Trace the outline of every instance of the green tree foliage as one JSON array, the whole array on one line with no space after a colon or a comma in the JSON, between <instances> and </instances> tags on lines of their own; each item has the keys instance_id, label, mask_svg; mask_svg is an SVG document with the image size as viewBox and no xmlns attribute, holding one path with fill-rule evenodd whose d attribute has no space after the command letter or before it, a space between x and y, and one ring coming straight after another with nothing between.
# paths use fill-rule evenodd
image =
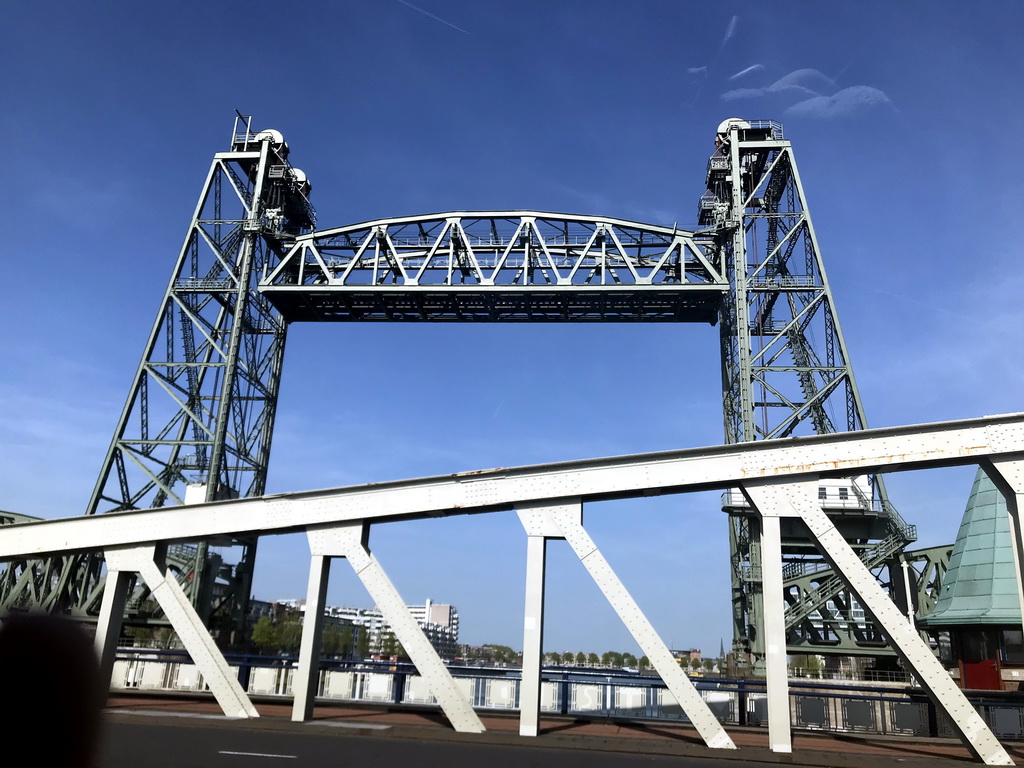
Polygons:
<instances>
[{"instance_id":1,"label":"green tree foliage","mask_svg":"<svg viewBox=\"0 0 1024 768\"><path fill-rule=\"evenodd\" d=\"M590 652L587 658L587 662L592 666L596 666L600 663L600 659L595 652Z\"/></svg>"},{"instance_id":2,"label":"green tree foliage","mask_svg":"<svg viewBox=\"0 0 1024 768\"><path fill-rule=\"evenodd\" d=\"M289 618L278 623L279 639L280 649L287 652L294 652L298 650L301 642L302 626L301 621L296 618Z\"/></svg>"},{"instance_id":3,"label":"green tree foliage","mask_svg":"<svg viewBox=\"0 0 1024 768\"><path fill-rule=\"evenodd\" d=\"M263 650L278 650L278 634L276 626L269 617L263 616L256 623L253 628L251 638L254 645Z\"/></svg>"},{"instance_id":4,"label":"green tree foliage","mask_svg":"<svg viewBox=\"0 0 1024 768\"><path fill-rule=\"evenodd\" d=\"M328 656L339 656L346 659L351 656L353 649L353 629L348 626L341 627L336 624L329 624L324 628L321 643L321 654Z\"/></svg>"},{"instance_id":5,"label":"green tree foliage","mask_svg":"<svg viewBox=\"0 0 1024 768\"><path fill-rule=\"evenodd\" d=\"M364 627L361 627L358 632L358 636L356 644L356 655L359 660L366 660L370 655L370 639L368 630Z\"/></svg>"},{"instance_id":6,"label":"green tree foliage","mask_svg":"<svg viewBox=\"0 0 1024 768\"><path fill-rule=\"evenodd\" d=\"M645 655L640 658L638 664L641 669L648 668L651 666L649 658Z\"/></svg>"},{"instance_id":7,"label":"green tree foliage","mask_svg":"<svg viewBox=\"0 0 1024 768\"><path fill-rule=\"evenodd\" d=\"M496 664L511 663L515 661L517 657L517 653L509 646L497 644L487 644L482 647L483 654L482 655L485 660Z\"/></svg>"},{"instance_id":8,"label":"green tree foliage","mask_svg":"<svg viewBox=\"0 0 1024 768\"><path fill-rule=\"evenodd\" d=\"M261 617L253 627L251 638L253 644L265 651L280 651L293 652L298 650L301 638L302 624L298 618L287 618L275 623L268 617Z\"/></svg>"}]
</instances>

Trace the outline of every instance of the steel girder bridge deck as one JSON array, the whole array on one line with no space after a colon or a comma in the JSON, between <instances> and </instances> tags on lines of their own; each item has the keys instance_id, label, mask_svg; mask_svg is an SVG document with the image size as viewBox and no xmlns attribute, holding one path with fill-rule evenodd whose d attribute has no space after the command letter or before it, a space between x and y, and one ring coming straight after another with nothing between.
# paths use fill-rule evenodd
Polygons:
<instances>
[{"instance_id":1,"label":"steel girder bridge deck","mask_svg":"<svg viewBox=\"0 0 1024 768\"><path fill-rule=\"evenodd\" d=\"M640 647L708 748L737 748L582 524L584 505L596 501L736 487L759 522L755 529L760 557L769 744L774 752L789 753L793 748L783 605L783 524L799 520L844 584L879 623L899 657L974 756L988 765L1013 765L1009 755L900 609L888 596L820 503L817 490L821 482L865 473L980 463L1007 501L1018 595L1022 595L1021 567L1024 537L1020 514L1024 503L1024 413L971 420L654 453L480 471L359 486L12 525L0 528L0 560L86 552L103 553L109 570L95 637L103 668L109 680L131 583L146 583L227 716L258 718L258 714L166 562L168 542L305 531L310 549L308 589L292 711L293 721L310 720L320 677L320 643L331 560L346 559L409 654L423 683L456 730L474 734L485 728L369 546L374 524L461 515L517 512L526 540L523 664L520 691L520 735L538 736L543 648L546 547L550 540L565 540Z\"/></svg>"},{"instance_id":2,"label":"steel girder bridge deck","mask_svg":"<svg viewBox=\"0 0 1024 768\"><path fill-rule=\"evenodd\" d=\"M692 231L603 217L523 211L457 212L385 219L318 231L307 176L289 163L290 148L277 131L252 131L250 117L235 122L228 151L216 152L86 511L95 514L257 496L264 492L287 327L292 321L651 322L718 323L721 342L726 443L863 429L866 423L790 142L777 122L728 120L719 127ZM209 541L175 545L167 552L167 564L211 628L243 627L257 540L245 535L213 542L241 546L237 562L225 563ZM0 576L0 606L11 609L34 605L94 618L99 610L104 574L102 557L86 553L48 561L16 560ZM839 529L871 568L891 567L914 534L888 502L880 477L867 475L845 481ZM757 517L736 493L727 496L733 581L734 648L742 658L763 659ZM804 652L824 602L840 595L842 581L831 577L810 590L790 585L798 598L787 613L790 645ZM784 525L782 550L796 579L824 565L800 523ZM135 622L153 620L155 606L141 580L127 604ZM852 635L837 643L840 651L863 650ZM825 629L824 645L837 650L836 633Z\"/></svg>"}]
</instances>

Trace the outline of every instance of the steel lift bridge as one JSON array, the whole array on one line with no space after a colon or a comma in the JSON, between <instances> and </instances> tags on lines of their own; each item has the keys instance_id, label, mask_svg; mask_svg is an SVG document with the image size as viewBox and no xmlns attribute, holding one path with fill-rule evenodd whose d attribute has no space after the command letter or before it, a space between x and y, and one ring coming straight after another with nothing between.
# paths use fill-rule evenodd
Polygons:
<instances>
[{"instance_id":1,"label":"steel lift bridge","mask_svg":"<svg viewBox=\"0 0 1024 768\"><path fill-rule=\"evenodd\" d=\"M294 321L383 322L678 322L719 324L726 444L864 429L865 418L791 145L778 122L728 119L719 126L693 231L612 218L523 211L455 212L387 219L318 230L305 173L289 164L289 147L277 131L253 131L250 117L237 118L228 150L215 154L86 510L89 516L263 495L288 324ZM791 651L892 652L871 621L854 621L844 583L817 551L802 520L785 519L781 531L784 558L787 644ZM233 535L167 546L166 562L203 620L216 632L243 627L257 543L255 536ZM868 568L885 580L914 534L889 504L881 477L870 473L819 487L820 502ZM0 609L38 606L95 620L100 608L105 573L101 554L82 552L61 557L14 560L0 575ZM765 658L761 610L760 519L737 490L722 496L729 517L735 652L756 665ZM125 608L133 623L163 620L144 580L138 579ZM831 601L849 612L838 616L822 608Z\"/></svg>"}]
</instances>

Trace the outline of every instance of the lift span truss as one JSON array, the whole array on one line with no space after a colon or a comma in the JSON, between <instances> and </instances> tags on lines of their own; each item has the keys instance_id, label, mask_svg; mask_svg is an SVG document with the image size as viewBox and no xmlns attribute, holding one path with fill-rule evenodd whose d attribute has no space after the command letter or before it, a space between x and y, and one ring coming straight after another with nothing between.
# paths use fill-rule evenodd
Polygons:
<instances>
[{"instance_id":1,"label":"lift span truss","mask_svg":"<svg viewBox=\"0 0 1024 768\"><path fill-rule=\"evenodd\" d=\"M380 321L623 322L689 321L716 322L723 293L729 288L708 237L699 241L691 232L615 219L528 211L460 212L378 220L301 236L259 287L288 320Z\"/></svg>"}]
</instances>

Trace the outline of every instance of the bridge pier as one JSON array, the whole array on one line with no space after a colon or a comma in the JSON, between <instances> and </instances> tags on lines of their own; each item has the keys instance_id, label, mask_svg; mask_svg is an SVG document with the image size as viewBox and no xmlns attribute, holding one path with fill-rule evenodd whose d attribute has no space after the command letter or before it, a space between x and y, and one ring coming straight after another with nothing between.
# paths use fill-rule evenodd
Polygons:
<instances>
[{"instance_id":1,"label":"bridge pier","mask_svg":"<svg viewBox=\"0 0 1024 768\"><path fill-rule=\"evenodd\" d=\"M539 502L531 505L517 504L516 509L529 537L561 538L566 540L641 649L651 662L708 747L727 749L737 748L692 683L672 656L670 651L612 569L582 525L582 501L578 498ZM532 700L529 719L521 721L521 731L530 729L530 722L534 717ZM535 671L530 669L531 676L535 675L537 690L540 686L540 672L538 664ZM532 641L543 635L541 611L541 622ZM524 657L523 680L527 674Z\"/></svg>"},{"instance_id":2,"label":"bridge pier","mask_svg":"<svg viewBox=\"0 0 1024 768\"><path fill-rule=\"evenodd\" d=\"M783 593L781 532L780 519L784 512L771 502L772 497L755 484L746 484L742 489L752 506L760 512L760 547L762 590L762 630L764 634L766 688L768 702L769 745L773 752L792 753L791 715L789 697L786 630L784 612L785 602Z\"/></svg>"},{"instance_id":3,"label":"bridge pier","mask_svg":"<svg viewBox=\"0 0 1024 768\"><path fill-rule=\"evenodd\" d=\"M294 690L292 721L305 721L311 716L317 685L320 638L329 572L329 558L342 557L347 560L392 628L455 730L461 732L475 733L484 732L485 728L469 702L463 695L434 648L383 569L367 547L369 524L361 519L341 526L308 528L307 535L311 552L311 561L306 616L300 646L298 685ZM311 606L315 608L315 616L310 616Z\"/></svg>"},{"instance_id":4,"label":"bridge pier","mask_svg":"<svg viewBox=\"0 0 1024 768\"><path fill-rule=\"evenodd\" d=\"M818 549L884 631L893 648L937 706L948 718L951 725L974 756L988 765L1014 765L1013 761L924 641L909 624L899 609L878 583L821 507L817 497L818 475L811 475L794 482L746 481L740 484L744 493L759 512L777 520L781 516L798 516L805 522ZM769 713L779 708L779 702L769 698ZM775 748L775 735L771 739Z\"/></svg>"},{"instance_id":5,"label":"bridge pier","mask_svg":"<svg viewBox=\"0 0 1024 768\"><path fill-rule=\"evenodd\" d=\"M539 736L539 725L543 652L543 633L547 538L544 530L549 528L542 515L534 514L529 507L517 511L527 533L527 561L525 583L524 631L523 654L520 693L520 735L531 737Z\"/></svg>"},{"instance_id":6,"label":"bridge pier","mask_svg":"<svg viewBox=\"0 0 1024 768\"><path fill-rule=\"evenodd\" d=\"M259 715L176 579L167 573L161 557L157 555L160 544L128 548L106 549L104 553L108 568L108 594L104 594L100 618L96 634L97 649L108 682L122 622L129 574L137 573L142 577L223 711L228 717L255 718ZM111 571L115 577L109 580Z\"/></svg>"}]
</instances>

